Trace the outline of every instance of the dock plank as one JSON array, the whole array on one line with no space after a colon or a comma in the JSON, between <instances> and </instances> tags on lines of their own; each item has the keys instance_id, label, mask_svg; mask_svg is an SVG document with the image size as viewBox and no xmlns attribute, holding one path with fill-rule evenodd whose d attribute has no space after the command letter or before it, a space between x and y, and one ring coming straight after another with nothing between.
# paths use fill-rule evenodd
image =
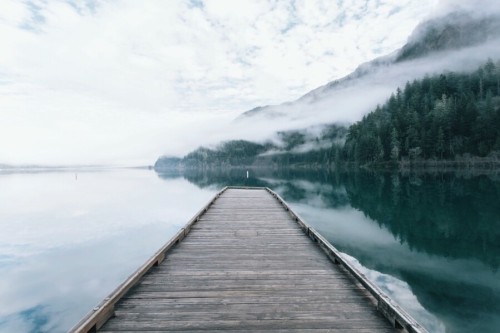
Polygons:
<instances>
[{"instance_id":1,"label":"dock plank","mask_svg":"<svg viewBox=\"0 0 500 333\"><path fill-rule=\"evenodd\" d=\"M122 332L143 330L172 331L263 331L292 332L309 330L319 333L323 331L370 332L393 332L392 327L376 310L369 295L349 277L345 276L300 229L283 207L265 190L251 190L229 189L217 200L192 228L186 238L170 251L161 265L152 269L115 307L115 317L111 319L101 328L101 332Z\"/></svg>"},{"instance_id":2,"label":"dock plank","mask_svg":"<svg viewBox=\"0 0 500 333\"><path fill-rule=\"evenodd\" d=\"M100 332L116 333L147 332L181 332L188 333L215 332L348 333L379 333L400 332L377 310L376 301L363 285L332 259L304 233L304 226L299 227L296 216L291 215L288 207L278 200L275 195L265 189L228 188L196 217L185 232L181 232L171 247L147 268L147 272L125 290L107 312L113 316L94 327Z\"/></svg>"}]
</instances>

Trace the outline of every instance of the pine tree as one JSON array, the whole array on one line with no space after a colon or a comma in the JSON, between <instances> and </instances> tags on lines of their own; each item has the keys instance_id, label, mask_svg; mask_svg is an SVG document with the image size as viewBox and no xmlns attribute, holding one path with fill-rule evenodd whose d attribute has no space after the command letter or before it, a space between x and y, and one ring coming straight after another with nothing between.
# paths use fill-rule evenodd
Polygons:
<instances>
[{"instance_id":1,"label":"pine tree","mask_svg":"<svg viewBox=\"0 0 500 333\"><path fill-rule=\"evenodd\" d=\"M400 143L398 139L398 136L397 131L394 127L392 130L391 137L391 158L394 162L395 161L399 160L400 150Z\"/></svg>"},{"instance_id":2,"label":"pine tree","mask_svg":"<svg viewBox=\"0 0 500 333\"><path fill-rule=\"evenodd\" d=\"M474 72L468 74L458 73L450 73L432 77L426 76L423 80L406 83L404 90L398 89L385 104L378 106L374 112L366 116L359 122L350 127L343 153L351 160L357 159L362 162L390 160L397 161L402 158L409 157L413 160L420 157L425 158L436 157L440 159L448 158L463 154L486 156L499 149L500 135L500 61L496 63L490 60Z\"/></svg>"},{"instance_id":3,"label":"pine tree","mask_svg":"<svg viewBox=\"0 0 500 333\"><path fill-rule=\"evenodd\" d=\"M384 158L384 151L382 143L380 136L377 136L376 145L375 161L382 161Z\"/></svg>"}]
</instances>

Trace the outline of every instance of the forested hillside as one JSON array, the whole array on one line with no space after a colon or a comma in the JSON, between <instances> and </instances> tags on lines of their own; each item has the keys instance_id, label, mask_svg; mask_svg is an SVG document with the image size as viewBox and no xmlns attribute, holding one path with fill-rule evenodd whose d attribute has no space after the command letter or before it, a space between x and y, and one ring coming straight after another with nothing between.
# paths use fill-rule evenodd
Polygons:
<instances>
[{"instance_id":1,"label":"forested hillside","mask_svg":"<svg viewBox=\"0 0 500 333\"><path fill-rule=\"evenodd\" d=\"M445 73L407 83L403 90L398 89L386 102L367 115L363 119L347 128L336 124L326 125L316 137L305 130L280 132L276 134L278 143L271 141L260 143L238 140L226 142L213 149L201 147L182 158L161 157L155 164L155 169L186 168L236 167L294 167L335 168L342 164L349 167L354 165L385 166L424 165L431 162L435 164L450 162L462 164L472 161L495 167L500 163L500 62L489 61L472 73Z\"/></svg>"},{"instance_id":2,"label":"forested hillside","mask_svg":"<svg viewBox=\"0 0 500 333\"><path fill-rule=\"evenodd\" d=\"M474 72L469 74L447 73L406 84L403 90L398 89L396 93L391 96L386 103L350 127L344 149L344 157L349 161L358 162L362 164L385 161L428 159L444 160L474 156L484 157L500 150L500 62L496 64L491 60Z\"/></svg>"},{"instance_id":3,"label":"forested hillside","mask_svg":"<svg viewBox=\"0 0 500 333\"><path fill-rule=\"evenodd\" d=\"M201 147L189 153L181 159L176 157L161 157L155 164L155 170L163 170L177 168L190 169L203 168L236 167L283 167L292 166L309 167L314 166L319 168L340 161L343 146L348 129L343 125L332 124L323 127L317 134L312 134L306 130L295 130L278 132L274 141L269 140L263 143L256 143L243 140L236 140L225 142L214 148Z\"/></svg>"},{"instance_id":4,"label":"forested hillside","mask_svg":"<svg viewBox=\"0 0 500 333\"><path fill-rule=\"evenodd\" d=\"M500 37L500 15L494 11L483 15L474 15L467 11L460 10L458 5L454 11L428 19L422 22L415 28L402 48L390 54L385 55L359 65L356 70L344 77L334 80L307 93L295 101L290 101L280 105L260 106L243 113L238 119L243 120L266 115L270 119L287 119L295 110L299 110L298 116L321 110L327 110L323 102L334 99L336 104L347 104L351 96L343 93L343 89L349 87L350 92L354 90L361 96L366 93L366 86L368 82L377 82L377 86L386 86L392 90L408 80L421 79L430 68L445 70L459 71L464 68L472 69L482 63L476 55L486 51L477 49L478 45L497 44ZM487 55L498 58L498 50L488 48ZM330 114L342 114L342 109L329 110ZM357 103L353 103L350 113L359 114L356 110ZM469 54L460 61L461 56L457 55L463 52ZM420 66L423 60L428 66ZM300 114L305 108L308 112ZM370 93L376 94L377 88ZM381 96L380 102L387 96ZM363 110L364 114L371 106ZM404 73L399 80L400 73ZM433 67L436 62L440 64Z\"/></svg>"}]
</instances>

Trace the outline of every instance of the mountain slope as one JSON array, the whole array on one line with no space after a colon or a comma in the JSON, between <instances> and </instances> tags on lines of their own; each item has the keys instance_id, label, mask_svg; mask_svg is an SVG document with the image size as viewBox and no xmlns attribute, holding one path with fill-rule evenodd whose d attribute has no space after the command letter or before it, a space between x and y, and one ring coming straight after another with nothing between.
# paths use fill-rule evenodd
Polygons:
<instances>
[{"instance_id":1,"label":"mountain slope","mask_svg":"<svg viewBox=\"0 0 500 333\"><path fill-rule=\"evenodd\" d=\"M407 83L404 89L399 89L383 104L347 129L341 126L332 124L313 135L298 130L278 133L279 142L258 143L242 140L227 141L214 149L201 147L181 158L161 157L154 165L158 172L174 169L255 168L310 168L336 169L342 165L351 166L361 165L379 167L418 167L422 168L439 166L494 169L499 168L500 144L500 63L490 60L474 71L467 74L445 73Z\"/></svg>"},{"instance_id":2,"label":"mountain slope","mask_svg":"<svg viewBox=\"0 0 500 333\"><path fill-rule=\"evenodd\" d=\"M478 17L466 12L454 12L446 16L433 19L420 24L414 31L410 37L406 45L398 51L395 62L405 61L425 56L433 52L443 51L463 48L481 44L500 36L500 17L495 14L489 15L485 17Z\"/></svg>"},{"instance_id":3,"label":"mountain slope","mask_svg":"<svg viewBox=\"0 0 500 333\"><path fill-rule=\"evenodd\" d=\"M365 114L378 103L388 97L386 93L407 81L445 70L461 70L465 67L472 69L487 59L481 56L480 48L485 45L489 45L488 56L493 57L500 55L500 49L497 45L500 38L500 14L492 14L482 16L462 11L450 13L444 16L433 18L422 23L417 27L409 38L407 43L399 50L393 53L360 65L354 72L345 77L328 83L309 92L293 102L289 102L279 105L257 107L241 114L236 121L245 121L257 118L302 117L304 113L311 112L322 114L325 121L353 121ZM346 108L346 103L340 93L362 90L367 86L382 88L379 95L371 94L372 98L358 108L351 109L354 117L339 117L335 119L334 110L340 108ZM442 58L444 52L451 59L447 64ZM323 115L330 112L330 117Z\"/></svg>"}]
</instances>

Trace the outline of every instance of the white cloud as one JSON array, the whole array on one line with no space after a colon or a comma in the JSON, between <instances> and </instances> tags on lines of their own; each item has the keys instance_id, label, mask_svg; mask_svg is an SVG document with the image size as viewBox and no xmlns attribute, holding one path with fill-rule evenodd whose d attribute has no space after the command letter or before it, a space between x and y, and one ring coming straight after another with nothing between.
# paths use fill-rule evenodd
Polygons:
<instances>
[{"instance_id":1,"label":"white cloud","mask_svg":"<svg viewBox=\"0 0 500 333\"><path fill-rule=\"evenodd\" d=\"M123 163L128 162L151 163L162 153L181 153L215 137L210 134L222 129L217 123L227 121L243 111L259 105L272 104L294 99L316 87L350 72L360 63L400 47L416 24L431 11L438 0L414 1L224 1L214 0L185 2L152 0L144 1L122 0L111 1L75 0L25 1L3 0L0 6L0 39L2 43L0 64L0 163Z\"/></svg>"}]
</instances>

